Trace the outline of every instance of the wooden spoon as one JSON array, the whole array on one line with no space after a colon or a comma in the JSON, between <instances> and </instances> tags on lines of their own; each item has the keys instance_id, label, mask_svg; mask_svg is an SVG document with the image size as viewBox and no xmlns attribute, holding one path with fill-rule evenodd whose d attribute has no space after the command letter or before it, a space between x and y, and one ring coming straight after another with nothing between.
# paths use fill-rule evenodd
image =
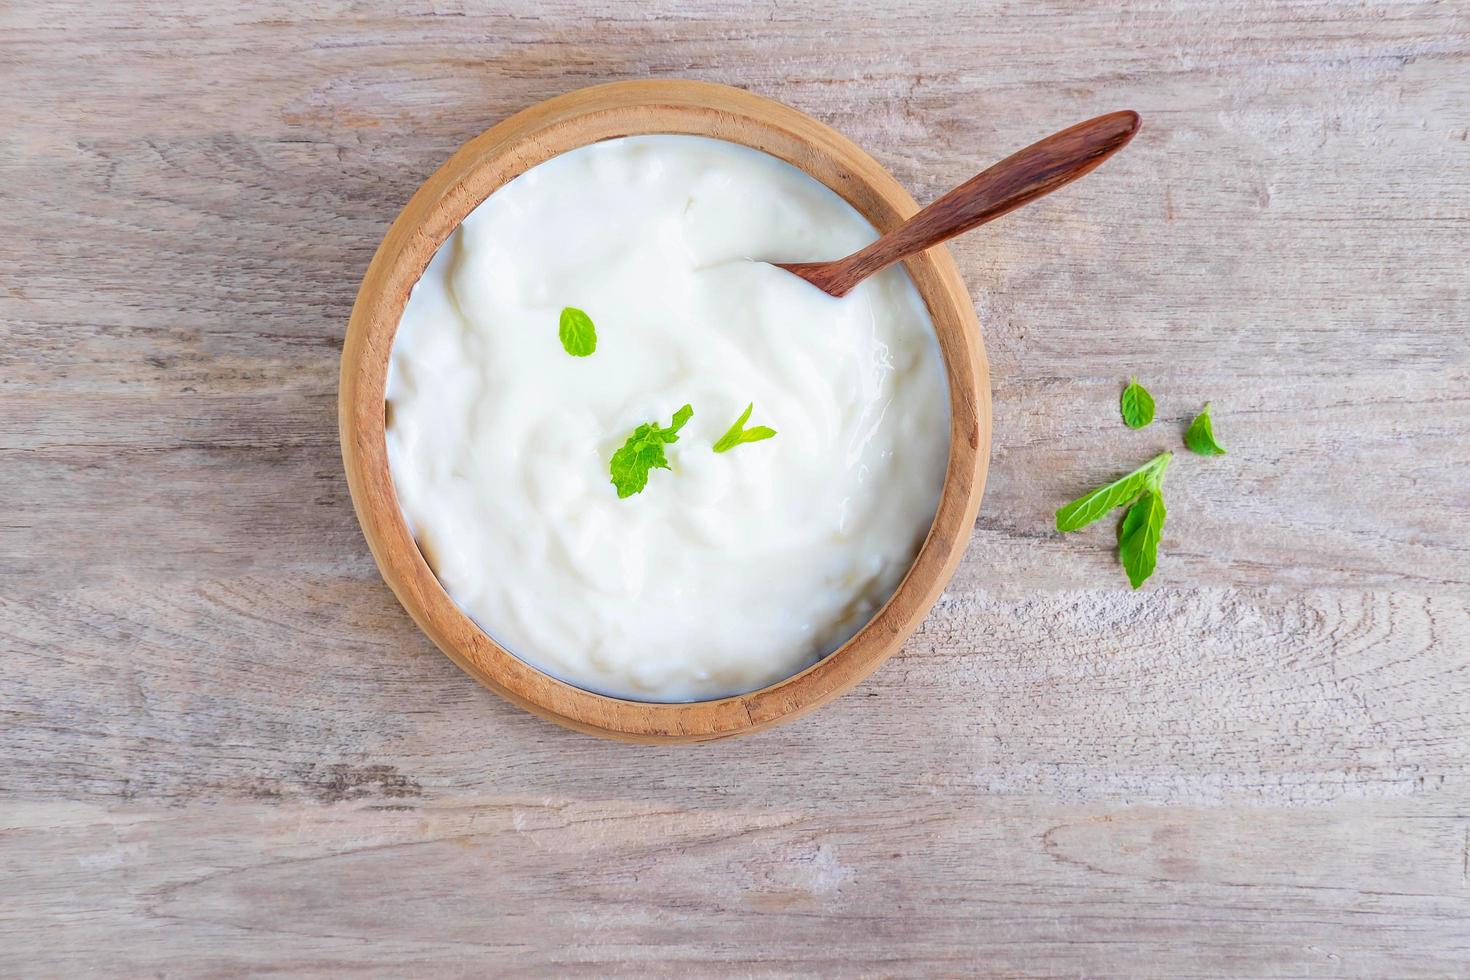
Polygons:
<instances>
[{"instance_id":1,"label":"wooden spoon","mask_svg":"<svg viewBox=\"0 0 1470 980\"><path fill-rule=\"evenodd\" d=\"M843 296L864 279L898 261L1001 216L1087 174L1130 141L1142 124L1137 112L1126 110L1100 116L1053 134L1000 161L915 214L912 218L862 249L842 259L829 262L778 264L835 297Z\"/></svg>"}]
</instances>

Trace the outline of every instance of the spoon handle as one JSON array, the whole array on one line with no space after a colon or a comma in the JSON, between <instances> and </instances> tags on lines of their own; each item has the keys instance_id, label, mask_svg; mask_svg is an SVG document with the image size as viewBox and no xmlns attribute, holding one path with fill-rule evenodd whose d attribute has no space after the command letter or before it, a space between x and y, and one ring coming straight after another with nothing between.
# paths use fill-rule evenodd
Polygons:
<instances>
[{"instance_id":1,"label":"spoon handle","mask_svg":"<svg viewBox=\"0 0 1470 980\"><path fill-rule=\"evenodd\" d=\"M808 279L832 295L842 296L863 279L910 255L915 254L1005 214L1088 173L1129 142L1141 125L1139 114L1126 110L1102 115L1053 134L1005 158L922 209L908 221L856 253L835 262L798 264L784 267Z\"/></svg>"}]
</instances>

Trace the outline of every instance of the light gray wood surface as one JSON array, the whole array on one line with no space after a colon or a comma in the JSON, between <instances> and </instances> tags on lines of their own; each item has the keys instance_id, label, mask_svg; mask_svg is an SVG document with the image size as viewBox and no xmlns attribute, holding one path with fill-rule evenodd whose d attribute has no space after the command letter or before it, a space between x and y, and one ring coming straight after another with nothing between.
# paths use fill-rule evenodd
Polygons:
<instances>
[{"instance_id":1,"label":"light gray wood surface","mask_svg":"<svg viewBox=\"0 0 1470 980\"><path fill-rule=\"evenodd\" d=\"M1464 976L1470 969L1470 10L1458 3L907 4L647 2L153 4L14 1L0 5L0 656L0 973L6 976L304 974L854 974ZM1093 177L954 244L984 325L995 389L995 440L989 489L966 561L927 624L899 657L834 706L766 735L689 748L600 743L528 717L475 686L424 640L381 584L352 516L335 439L336 362L354 289L381 234L416 185L469 136L533 101L592 82L652 75L728 81L792 104L854 137L926 201L1013 148L1097 112L1132 106L1146 118L1140 138ZM1175 461L1160 570L1142 592L1128 593L1104 526L1061 539L1049 527L1057 504L1171 445L1206 398L1229 456ZM1140 433L1118 423L1115 397L1133 373L1159 398L1159 421Z\"/></svg>"}]
</instances>

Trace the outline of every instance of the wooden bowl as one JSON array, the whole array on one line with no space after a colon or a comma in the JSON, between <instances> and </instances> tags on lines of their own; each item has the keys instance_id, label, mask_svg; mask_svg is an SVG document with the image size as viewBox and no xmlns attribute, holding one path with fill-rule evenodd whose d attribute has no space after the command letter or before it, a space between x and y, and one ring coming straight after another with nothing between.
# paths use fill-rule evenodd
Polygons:
<instances>
[{"instance_id":1,"label":"wooden bowl","mask_svg":"<svg viewBox=\"0 0 1470 980\"><path fill-rule=\"evenodd\" d=\"M422 557L402 517L390 475L385 442L385 388L391 345L409 294L437 249L473 208L514 177L560 153L607 138L645 134L695 134L751 146L793 164L837 192L880 230L888 230L918 210L916 203L878 163L835 131L788 107L727 86L687 81L636 81L594 86L545 101L507 119L466 144L418 190L392 225L368 268L353 309L343 351L339 398L339 423L346 473L357 515L382 575L409 614L446 655L481 683L525 709L578 731L632 742L700 741L756 731L805 713L849 690L898 649L917 627L945 586L965 549L983 492L990 441L990 401L986 362L972 303L948 250L937 247L907 261L907 267L929 309L947 370L952 422L948 467L935 522L905 579L873 619L837 651L799 674L757 692L716 700L686 703L633 702L594 694L552 678L494 643L450 598Z\"/></svg>"}]
</instances>

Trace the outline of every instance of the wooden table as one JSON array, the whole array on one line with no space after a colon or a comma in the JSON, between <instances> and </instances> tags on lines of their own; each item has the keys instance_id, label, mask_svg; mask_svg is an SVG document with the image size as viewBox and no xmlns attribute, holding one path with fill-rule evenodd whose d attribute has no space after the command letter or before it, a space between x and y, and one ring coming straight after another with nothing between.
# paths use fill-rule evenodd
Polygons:
<instances>
[{"instance_id":1,"label":"wooden table","mask_svg":"<svg viewBox=\"0 0 1470 980\"><path fill-rule=\"evenodd\" d=\"M768 3L737 13L723 0L235 4L18 0L0 8L0 460L0 651L5 671L0 777L0 975L547 974L1467 975L1470 954L1470 10L1450 3ZM764 735L702 746L655 748L596 742L529 717L474 685L423 638L382 585L353 518L336 445L335 394L339 346L356 285L383 231L416 185L473 133L536 100L593 82L649 75L724 80L790 103L848 133L926 201L1011 149L1090 114L1128 105L1146 118L1139 140L1090 179L954 245L985 327L996 402L989 490L965 563L919 636L859 690L808 718ZM1058 503L1172 445L1206 398L1229 456L1175 460L1161 567L1143 591L1127 590L1105 526L1062 538L1049 525ZM1119 424L1115 399L1131 374L1159 398L1159 421L1140 433Z\"/></svg>"}]
</instances>

